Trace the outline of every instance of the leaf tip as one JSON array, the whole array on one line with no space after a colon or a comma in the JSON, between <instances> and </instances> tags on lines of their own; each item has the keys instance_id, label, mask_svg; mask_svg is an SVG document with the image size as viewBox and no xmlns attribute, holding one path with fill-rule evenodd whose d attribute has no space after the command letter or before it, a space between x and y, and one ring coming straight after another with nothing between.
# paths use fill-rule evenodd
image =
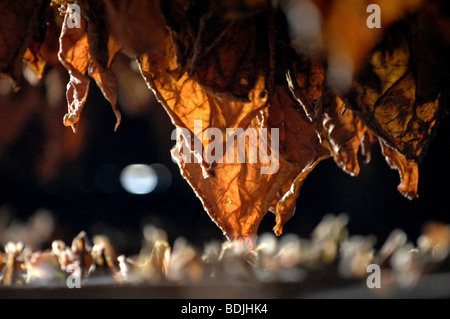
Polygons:
<instances>
[{"instance_id":1,"label":"leaf tip","mask_svg":"<svg viewBox=\"0 0 450 319\"><path fill-rule=\"evenodd\" d=\"M75 134L77 131L75 124L77 123L79 119L79 115L72 113L66 113L63 119L63 124L66 126L70 126Z\"/></svg>"},{"instance_id":2,"label":"leaf tip","mask_svg":"<svg viewBox=\"0 0 450 319\"><path fill-rule=\"evenodd\" d=\"M118 110L114 110L114 112L116 116L116 121L114 129L114 132L117 132L119 125L120 127L121 121L121 114Z\"/></svg>"}]
</instances>

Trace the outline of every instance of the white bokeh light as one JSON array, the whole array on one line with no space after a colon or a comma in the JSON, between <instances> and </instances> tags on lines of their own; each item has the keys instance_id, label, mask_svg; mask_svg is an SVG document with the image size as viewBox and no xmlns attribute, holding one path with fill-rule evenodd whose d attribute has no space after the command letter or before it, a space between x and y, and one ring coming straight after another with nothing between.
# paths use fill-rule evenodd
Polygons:
<instances>
[{"instance_id":1,"label":"white bokeh light","mask_svg":"<svg viewBox=\"0 0 450 319\"><path fill-rule=\"evenodd\" d=\"M156 171L148 165L144 164L133 164L125 167L122 171L120 177L120 181L123 188L128 192L134 194L147 194L152 192L156 187L158 183L158 176Z\"/></svg>"},{"instance_id":2,"label":"white bokeh light","mask_svg":"<svg viewBox=\"0 0 450 319\"><path fill-rule=\"evenodd\" d=\"M154 192L161 193L168 189L172 181L172 177L168 168L162 164L155 163L151 165L143 164L132 164L125 167L122 171L120 177L120 182L123 188L129 193L138 195L147 194Z\"/></svg>"}]
</instances>

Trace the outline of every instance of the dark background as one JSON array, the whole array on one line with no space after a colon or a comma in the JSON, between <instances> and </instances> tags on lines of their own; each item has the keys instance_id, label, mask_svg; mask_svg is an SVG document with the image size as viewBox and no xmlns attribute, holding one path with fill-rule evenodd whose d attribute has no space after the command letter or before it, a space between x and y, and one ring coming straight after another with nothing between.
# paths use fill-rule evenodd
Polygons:
<instances>
[{"instance_id":1,"label":"dark background","mask_svg":"<svg viewBox=\"0 0 450 319\"><path fill-rule=\"evenodd\" d=\"M90 236L101 233L108 234L120 253L130 254L138 251L141 245L143 225L151 223L167 231L170 242L181 235L200 247L211 239L224 240L221 231L210 219L202 207L200 201L180 174L177 165L172 162L169 151L175 143L170 138L173 127L168 116L160 105L155 101L148 105L148 111L134 115L123 112L122 122L117 132L113 131L115 119L109 105L95 85L92 85L82 120L89 121L86 133L86 143L80 156L75 160L61 169L56 179L44 183L38 179L33 165L34 154L42 151L39 147L42 142L42 127L37 123L30 122L17 140L0 159L0 206L7 205L14 218L25 221L40 208L47 208L52 212L57 226L53 238L61 238L69 242L80 230L86 230ZM380 245L394 228L401 228L407 233L411 241L415 241L426 221L450 222L450 188L447 184L450 180L450 125L448 118L441 124L425 158L419 167L419 198L410 201L402 196L396 189L400 181L397 170L391 170L381 154L378 145L373 150L372 160L368 165L362 164L359 177L351 177L339 169L331 159L321 162L307 178L297 201L297 209L293 218L286 224L284 232L308 237L324 215L346 213L350 216L349 231L351 235L375 234ZM119 176L123 167L134 163L163 163L172 172L172 185L164 192L145 195L131 195L120 186ZM260 233L270 231L275 224L274 214L268 213L261 224Z\"/></svg>"}]
</instances>

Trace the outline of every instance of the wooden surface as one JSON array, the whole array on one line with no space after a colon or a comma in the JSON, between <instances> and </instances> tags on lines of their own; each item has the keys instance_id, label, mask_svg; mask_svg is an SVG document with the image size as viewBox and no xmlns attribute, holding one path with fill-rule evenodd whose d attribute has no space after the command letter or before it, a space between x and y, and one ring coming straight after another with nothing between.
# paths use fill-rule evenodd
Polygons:
<instances>
[{"instance_id":1,"label":"wooden surface","mask_svg":"<svg viewBox=\"0 0 450 319\"><path fill-rule=\"evenodd\" d=\"M369 289L363 281L353 282L339 280L335 281L331 277L321 279L317 277L298 283L241 284L213 284L182 286L166 285L151 286L147 285L113 285L109 284L87 285L80 288L54 287L0 288L0 300L9 298L16 299L26 298L35 299L58 299L62 298L91 299L140 299L144 298L153 299L290 299L295 298L368 299L376 298L381 299L407 299L450 298L450 273L439 273L423 276L416 286L409 288L402 288L395 285L378 289Z\"/></svg>"}]
</instances>

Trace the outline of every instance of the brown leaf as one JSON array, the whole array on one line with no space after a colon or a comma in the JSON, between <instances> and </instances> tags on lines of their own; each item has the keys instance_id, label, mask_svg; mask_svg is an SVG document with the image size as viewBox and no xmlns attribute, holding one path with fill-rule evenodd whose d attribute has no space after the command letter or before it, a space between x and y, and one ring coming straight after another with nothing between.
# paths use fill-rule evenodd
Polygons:
<instances>
[{"instance_id":1,"label":"brown leaf","mask_svg":"<svg viewBox=\"0 0 450 319\"><path fill-rule=\"evenodd\" d=\"M120 48L116 43L114 39L104 35L102 30L100 32L94 18L88 21L82 14L80 18L81 28L69 27L68 20L71 19L71 12L67 10L65 17L60 38L60 49L58 55L60 61L69 72L70 80L67 86L67 90L68 112L64 118L64 124L71 127L76 133L76 127L88 94L90 81L90 76L94 79L105 97L110 102L117 119L115 130L120 123L121 116L117 106L117 82L110 68L115 55Z\"/></svg>"},{"instance_id":2,"label":"brown leaf","mask_svg":"<svg viewBox=\"0 0 450 319\"><path fill-rule=\"evenodd\" d=\"M178 65L206 89L223 98L238 99L248 102L248 94L254 86L258 75L267 73L270 65L268 53L269 47L267 33L270 21L267 10L263 11L249 11L246 16L239 18L230 13L230 4L219 1L212 1L207 5L195 1L187 3L180 0L163 1L161 7L176 55Z\"/></svg>"},{"instance_id":3,"label":"brown leaf","mask_svg":"<svg viewBox=\"0 0 450 319\"><path fill-rule=\"evenodd\" d=\"M355 84L348 94L349 106L358 112L368 126L391 147L395 148L409 160L420 161L425 154L428 146L436 131L446 99L449 75L447 70L444 56L447 48L436 35L424 25L419 24L413 16L407 22L403 22L392 28L383 41L372 53L368 63L359 73Z\"/></svg>"},{"instance_id":4,"label":"brown leaf","mask_svg":"<svg viewBox=\"0 0 450 319\"><path fill-rule=\"evenodd\" d=\"M322 105L324 105L322 123L324 129L326 133L326 139L328 142L336 164L343 170L351 175L355 176L359 174L360 168L358 157L358 153L362 145L364 139L370 134L360 118L353 112L345 107L345 105L341 99L335 95L331 94L332 101L327 101L324 95Z\"/></svg>"},{"instance_id":5,"label":"brown leaf","mask_svg":"<svg viewBox=\"0 0 450 319\"><path fill-rule=\"evenodd\" d=\"M310 56L323 56L329 65L327 72L329 85L344 95L350 87L353 74L358 71L365 62L370 51L380 40L383 35L393 23L403 18L405 14L416 9L424 1L420 0L405 1L401 0L380 0L372 2L347 0L288 0L281 3L286 16L291 37L296 47L301 46L302 50L306 50ZM379 6L380 28L370 28L367 23L372 11L368 10L371 3Z\"/></svg>"},{"instance_id":6,"label":"brown leaf","mask_svg":"<svg viewBox=\"0 0 450 319\"><path fill-rule=\"evenodd\" d=\"M160 7L160 1L134 0L102 0L105 7L104 17L106 21L107 29L110 33L118 42L126 53L135 58L140 56L146 52L155 48L164 40L167 31L164 25L163 18Z\"/></svg>"},{"instance_id":7,"label":"brown leaf","mask_svg":"<svg viewBox=\"0 0 450 319\"><path fill-rule=\"evenodd\" d=\"M90 61L89 46L86 30L86 20L81 17L81 28L69 28L67 22L70 17L70 12L66 12L60 38L60 49L58 55L59 59L63 65L69 72L70 80L67 86L66 96L68 103L68 112L64 118L64 125L69 126L76 132L76 126L85 103L89 89L90 79L87 73Z\"/></svg>"},{"instance_id":8,"label":"brown leaf","mask_svg":"<svg viewBox=\"0 0 450 319\"><path fill-rule=\"evenodd\" d=\"M417 194L419 176L418 171L418 166L415 162L407 161L404 156L397 151L388 146L380 139L380 143L382 152L391 168L398 170L400 176L401 182L397 188L403 195L409 199L412 199L419 196Z\"/></svg>"},{"instance_id":9,"label":"brown leaf","mask_svg":"<svg viewBox=\"0 0 450 319\"><path fill-rule=\"evenodd\" d=\"M97 85L105 97L110 103L117 120L115 127L116 131L121 121L121 115L117 105L117 81L111 69L112 62L114 61L116 54L122 49L114 38L110 36L104 18L105 6L100 2L90 2L86 15L89 22L87 25L87 31L89 43L89 50L92 60L88 70L89 75L95 80Z\"/></svg>"},{"instance_id":10,"label":"brown leaf","mask_svg":"<svg viewBox=\"0 0 450 319\"><path fill-rule=\"evenodd\" d=\"M293 214L297 195L303 180L318 160L325 157L328 152L320 144L312 125L291 96L287 86L277 86L271 97L267 90L267 79L260 75L248 96L249 102L222 98L205 89L194 79L189 77L187 73L180 73L172 40L167 37L164 50L155 50L139 58L142 73L146 81L156 94L177 127L181 129L173 154L179 165L181 172L199 197L210 216L224 232L229 240L242 239L250 244L256 234L259 223L269 209L275 212L277 224L275 228L276 233L281 234L283 225ZM261 174L261 168L268 166L260 161L253 163L226 163L226 155L231 151L238 152L238 144L234 145L232 150L225 147L222 160L211 164L206 163L201 149L195 149L195 139L199 138L203 147L207 146L209 141L198 134L195 127L195 120L201 120L203 131L207 128L217 128L224 137L227 128L247 130L249 128L281 128L279 132L279 169L271 174ZM245 152L247 160L250 152L250 141L245 142ZM258 143L261 139L260 131L255 130ZM202 159L196 164L191 156ZM268 135L268 140L274 136Z\"/></svg>"},{"instance_id":11,"label":"brown leaf","mask_svg":"<svg viewBox=\"0 0 450 319\"><path fill-rule=\"evenodd\" d=\"M280 128L280 158L285 158L293 167L285 170L287 175L278 187L279 195L275 199L275 204L270 208L275 214L277 223L274 230L277 235L282 234L282 227L290 218L294 214L296 205L296 200L305 179L308 175L320 161L329 157L330 153L326 148L322 146L313 125L290 93L287 85L278 85L275 90L271 106L269 108L269 113L268 122L270 127L276 128Z\"/></svg>"},{"instance_id":12,"label":"brown leaf","mask_svg":"<svg viewBox=\"0 0 450 319\"><path fill-rule=\"evenodd\" d=\"M245 186L246 180L244 174L240 177L241 167L246 164L227 164L219 163L212 169L203 163L202 150L193 150L194 156L202 159L200 163L193 163L191 156L191 137L179 135L176 146L178 157L177 159L182 173L197 193L210 216L221 228L229 239L252 236L256 230L255 224L259 224L261 217L251 208L255 200L254 196L255 188L262 192L260 187L267 188L267 183L251 183L257 175L261 176L256 168L248 169L249 181ZM143 75L149 85L156 93L177 127L187 129L190 133L194 132L194 120L199 120L207 125L216 127L223 131L227 128L247 127L250 121L245 118L248 113L256 115L255 111L263 107L265 103L259 99L246 104L237 102L221 101L205 92L197 83L185 74L178 78L166 71L176 69L175 56L171 42L167 41L167 52L158 56L156 51L152 57L148 54L141 57L139 61ZM257 88L256 97L264 90L264 79L261 79L262 85ZM225 117L226 112L221 112L227 108L232 115ZM186 144L190 153L183 153L183 148ZM242 194L247 200L241 200L241 189L246 192ZM164 56L172 57L168 62ZM207 141L200 140L204 146ZM187 159L189 155L190 163L186 163ZM249 207L240 207L247 204ZM259 206L265 203L255 204Z\"/></svg>"},{"instance_id":13,"label":"brown leaf","mask_svg":"<svg viewBox=\"0 0 450 319\"><path fill-rule=\"evenodd\" d=\"M354 176L359 174L360 170L358 155L359 149L366 158L366 163L370 161L370 150L378 139L381 145L383 153L390 167L399 171L401 183L397 189L406 197L411 199L417 196L418 176L417 165L408 161L399 153L389 147L366 126L356 112L346 108L344 103L331 89L324 87L324 72L316 60L303 57L299 59L294 71L295 77L289 71L287 78L291 91L314 125L322 145L329 149L337 165L346 172Z\"/></svg>"},{"instance_id":14,"label":"brown leaf","mask_svg":"<svg viewBox=\"0 0 450 319\"><path fill-rule=\"evenodd\" d=\"M43 78L45 69L47 65L54 67L60 66L60 63L58 59L59 41L59 36L61 32L61 28L63 17L60 16L56 7L52 6L45 11L46 23L43 23L39 29L38 28L30 40L27 48L24 54L23 59L39 79Z\"/></svg>"},{"instance_id":15,"label":"brown leaf","mask_svg":"<svg viewBox=\"0 0 450 319\"><path fill-rule=\"evenodd\" d=\"M358 152L364 137L367 131L367 127L363 124L359 117L350 110L346 109L345 105L341 99L330 89L325 86L325 69L320 60L313 58L309 58L304 54L298 54L294 68L287 73L287 80L292 93L303 109L314 126L317 133L323 146L329 150L338 166L351 175L358 175L360 170L358 159Z\"/></svg>"},{"instance_id":16,"label":"brown leaf","mask_svg":"<svg viewBox=\"0 0 450 319\"><path fill-rule=\"evenodd\" d=\"M40 0L31 1L23 0L4 0L0 2L0 75L11 80L13 86L17 86L22 73L22 60L33 35L40 32L40 27L45 24L45 11L50 1Z\"/></svg>"}]
</instances>

